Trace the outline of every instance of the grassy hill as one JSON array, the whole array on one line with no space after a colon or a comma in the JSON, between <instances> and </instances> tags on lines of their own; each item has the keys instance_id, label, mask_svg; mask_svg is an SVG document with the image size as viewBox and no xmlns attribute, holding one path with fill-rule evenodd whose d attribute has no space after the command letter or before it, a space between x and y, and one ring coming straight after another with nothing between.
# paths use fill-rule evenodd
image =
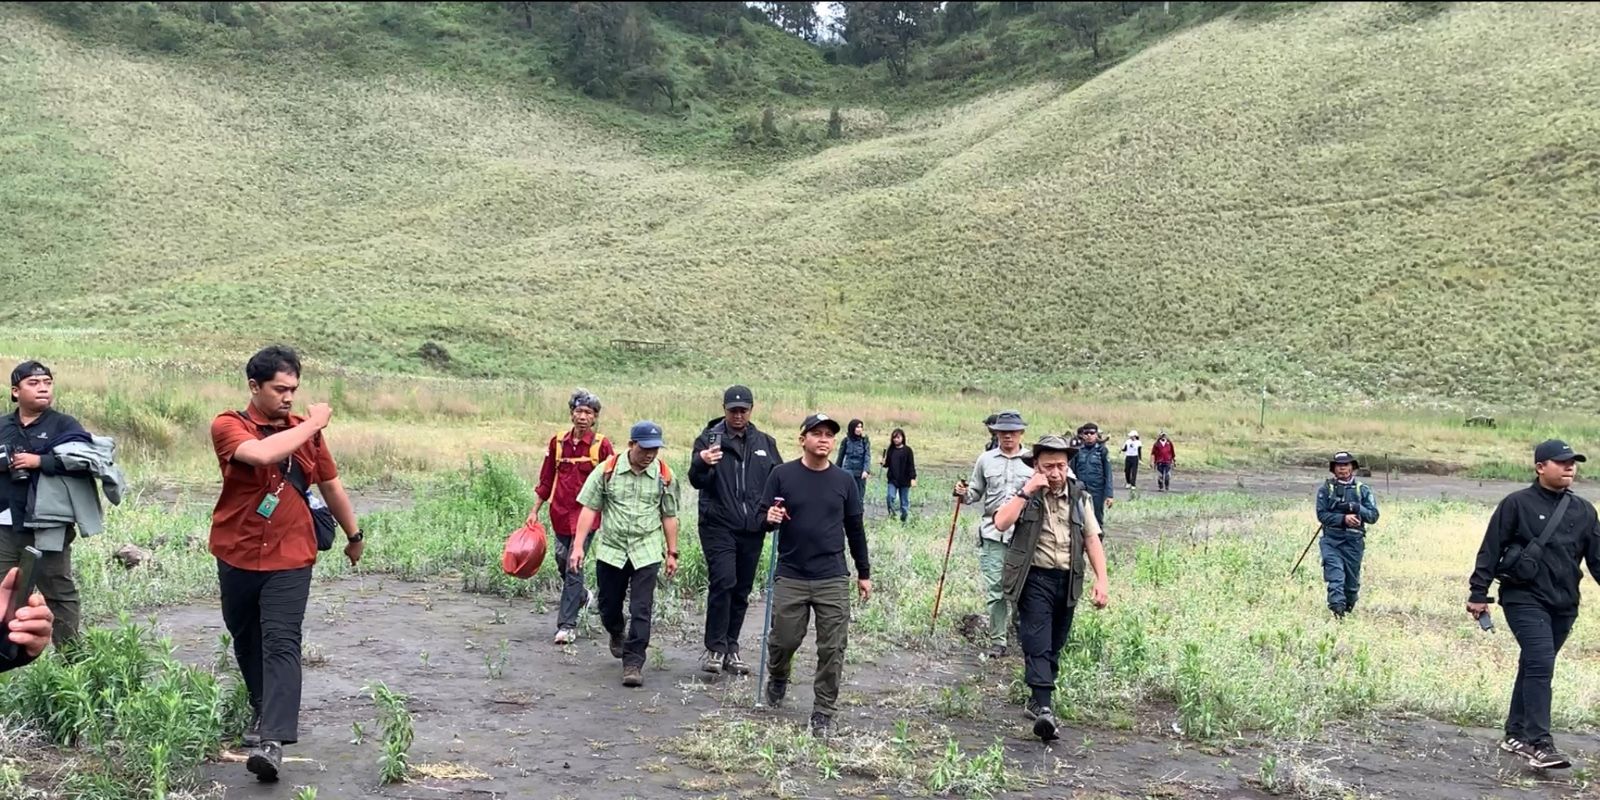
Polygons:
<instances>
[{"instance_id":1,"label":"grassy hill","mask_svg":"<svg viewBox=\"0 0 1600 800\"><path fill-rule=\"evenodd\" d=\"M287 338L320 357L370 369L520 377L683 375L993 387L1053 385L1110 396L1211 398L1260 390L1300 400L1594 407L1600 400L1599 322L1585 289L1600 280L1600 115L1589 90L1600 78L1600 13L1583 6L1335 4L1270 15L1240 14L1144 39L1098 75L1085 54L1062 45L1054 81L983 71L898 91L791 40L751 47L763 76L789 70L815 87L776 104L779 124L823 131L830 104L844 105L847 137L751 158L709 140L767 97L716 95L680 117L594 103L553 85L489 80L525 68L524 55L472 69L439 69L439 50L347 38L337 59L291 49L249 59L215 41L170 54L59 26L15 6L0 11L0 273L12 279L0 337L15 342L186 359L229 358L266 339ZM665 354L617 349L614 338L671 342ZM447 367L414 354L428 340L449 351ZM671 48L715 42L667 28Z\"/></svg>"}]
</instances>

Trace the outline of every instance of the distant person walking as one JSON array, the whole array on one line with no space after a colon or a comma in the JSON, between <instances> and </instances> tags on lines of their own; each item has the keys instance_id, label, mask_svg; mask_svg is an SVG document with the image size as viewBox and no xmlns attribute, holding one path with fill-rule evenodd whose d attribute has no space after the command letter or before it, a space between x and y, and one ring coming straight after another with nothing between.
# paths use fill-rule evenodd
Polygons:
<instances>
[{"instance_id":1,"label":"distant person walking","mask_svg":"<svg viewBox=\"0 0 1600 800\"><path fill-rule=\"evenodd\" d=\"M1077 432L1082 447L1074 457L1070 466L1078 480L1082 482L1092 497L1094 514L1104 536L1104 511L1114 504L1114 480L1111 473L1109 456L1106 446L1099 440L1099 427L1090 421L1080 426Z\"/></svg>"},{"instance_id":2,"label":"distant person walking","mask_svg":"<svg viewBox=\"0 0 1600 800\"><path fill-rule=\"evenodd\" d=\"M1018 411L1005 411L996 415L991 428L998 440L999 446L978 456L969 479L958 481L952 493L967 505L982 503L977 539L980 571L985 591L989 625L989 648L986 655L993 659L1008 655L1010 608L1003 589L1005 558L1012 533L995 528L994 516L1005 501L1019 492L1033 473L1029 454L1020 444L1027 425Z\"/></svg>"},{"instance_id":3,"label":"distant person walking","mask_svg":"<svg viewBox=\"0 0 1600 800\"><path fill-rule=\"evenodd\" d=\"M1136 489L1138 473L1142 455L1142 442L1136 430L1130 430L1122 446L1122 454L1124 458L1125 488L1130 489Z\"/></svg>"},{"instance_id":4,"label":"distant person walking","mask_svg":"<svg viewBox=\"0 0 1600 800\"><path fill-rule=\"evenodd\" d=\"M642 672L650 642L656 585L662 566L668 579L677 571L679 485L658 452L664 445L661 428L651 421L641 421L632 425L625 457L613 456L590 474L577 498L582 506L569 559L568 570L582 572L585 542L598 523L599 532L595 545L599 616L609 636L610 653L623 662L622 685L629 687L643 686Z\"/></svg>"},{"instance_id":5,"label":"distant person walking","mask_svg":"<svg viewBox=\"0 0 1600 800\"><path fill-rule=\"evenodd\" d=\"M1594 505L1571 491L1579 463L1587 460L1561 440L1547 440L1534 449L1535 482L1503 498L1491 516L1469 582L1468 614L1477 619L1488 612L1490 582L1500 580L1500 602L1507 623L1520 646L1520 658L1500 749L1527 758L1531 767L1543 769L1571 767L1570 760L1556 748L1550 730L1553 673L1557 657L1579 613L1580 561L1586 563L1590 578L1600 582L1600 523Z\"/></svg>"},{"instance_id":6,"label":"distant person walking","mask_svg":"<svg viewBox=\"0 0 1600 800\"><path fill-rule=\"evenodd\" d=\"M577 498L589 476L599 464L615 455L611 442L595 430L602 407L599 397L579 387L569 399L571 430L548 441L536 491L536 502L528 516L529 522L536 522L540 510L547 502L555 544L556 565L562 582L554 644L565 645L575 641L579 614L590 601L590 594L584 585L583 572L569 570L568 565L581 507Z\"/></svg>"},{"instance_id":7,"label":"distant person walking","mask_svg":"<svg viewBox=\"0 0 1600 800\"><path fill-rule=\"evenodd\" d=\"M780 532L772 600L772 627L767 654L773 670L765 688L766 702L779 708L785 698L795 654L805 637L811 615L815 613L817 665L814 675L814 703L809 725L813 736L824 737L831 732L846 656L852 586L844 554L847 547L856 568L856 589L863 603L871 597L872 583L862 501L852 476L828 462L839 429L836 421L819 412L805 419L800 434L801 459L776 466L767 479L761 508L768 528Z\"/></svg>"},{"instance_id":8,"label":"distant person walking","mask_svg":"<svg viewBox=\"0 0 1600 800\"><path fill-rule=\"evenodd\" d=\"M865 486L870 474L871 446L870 439L866 434L862 420L852 418L847 428L847 437L840 446L836 464L856 480L859 494L865 498Z\"/></svg>"},{"instance_id":9,"label":"distant person walking","mask_svg":"<svg viewBox=\"0 0 1600 800\"><path fill-rule=\"evenodd\" d=\"M1378 522L1379 512L1372 489L1353 476L1360 463L1348 452L1341 451L1333 456L1328 465L1332 475L1316 493L1316 510L1318 519L1322 526L1320 549L1327 592L1328 607L1335 617L1340 619L1353 610L1358 599L1366 526Z\"/></svg>"},{"instance_id":10,"label":"distant person walking","mask_svg":"<svg viewBox=\"0 0 1600 800\"><path fill-rule=\"evenodd\" d=\"M707 569L708 581L703 653L699 667L706 673L749 674L750 668L740 654L739 640L765 540L765 521L760 512L761 495L771 471L783 461L773 437L757 429L751 418L754 403L752 390L740 384L727 388L723 395L724 417L712 420L694 441L688 480L699 492L699 538Z\"/></svg>"},{"instance_id":11,"label":"distant person walking","mask_svg":"<svg viewBox=\"0 0 1600 800\"><path fill-rule=\"evenodd\" d=\"M896 502L898 498L899 517L902 524L908 520L910 490L916 485L917 473L913 449L907 444L904 429L897 428L892 431L889 447L885 451L881 465L885 470L887 489L886 501L889 516L893 517L896 512Z\"/></svg>"},{"instance_id":12,"label":"distant person walking","mask_svg":"<svg viewBox=\"0 0 1600 800\"><path fill-rule=\"evenodd\" d=\"M998 439L996 433L991 429L997 418L997 414L990 414L984 421L985 428L989 431L989 439L984 451L995 450L998 446Z\"/></svg>"},{"instance_id":13,"label":"distant person walking","mask_svg":"<svg viewBox=\"0 0 1600 800\"><path fill-rule=\"evenodd\" d=\"M1152 446L1152 460L1158 472L1158 489L1164 492L1170 489L1171 474L1175 463L1175 447L1165 431L1161 431L1156 441Z\"/></svg>"}]
</instances>

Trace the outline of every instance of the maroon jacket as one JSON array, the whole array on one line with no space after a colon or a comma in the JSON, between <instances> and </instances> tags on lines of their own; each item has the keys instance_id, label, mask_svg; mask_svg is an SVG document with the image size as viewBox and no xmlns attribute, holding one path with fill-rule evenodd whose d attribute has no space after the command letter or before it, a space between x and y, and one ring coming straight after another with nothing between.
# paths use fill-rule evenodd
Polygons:
<instances>
[{"instance_id":1,"label":"maroon jacket","mask_svg":"<svg viewBox=\"0 0 1600 800\"><path fill-rule=\"evenodd\" d=\"M615 454L610 440L591 429L588 436L576 441L571 430L559 437L552 437L548 445L536 492L539 497L549 503L549 511L553 534L561 536L574 536L580 509L577 497L588 477L599 464ZM598 438L598 448L593 447Z\"/></svg>"},{"instance_id":2,"label":"maroon jacket","mask_svg":"<svg viewBox=\"0 0 1600 800\"><path fill-rule=\"evenodd\" d=\"M1151 451L1153 463L1160 464L1170 464L1175 462L1175 449L1173 444L1170 439L1164 440L1157 440L1154 444Z\"/></svg>"}]
</instances>

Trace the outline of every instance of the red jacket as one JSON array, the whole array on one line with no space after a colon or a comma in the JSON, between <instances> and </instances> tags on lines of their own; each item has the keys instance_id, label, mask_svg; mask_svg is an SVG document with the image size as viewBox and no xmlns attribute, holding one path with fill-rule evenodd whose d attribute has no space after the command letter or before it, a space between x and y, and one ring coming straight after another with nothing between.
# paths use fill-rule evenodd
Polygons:
<instances>
[{"instance_id":1,"label":"red jacket","mask_svg":"<svg viewBox=\"0 0 1600 800\"><path fill-rule=\"evenodd\" d=\"M573 431L569 430L565 435L551 438L542 466L536 493L543 500L549 502L549 512L553 534L564 536L575 535L580 507L577 497L585 482L597 465L615 454L609 439L592 430L580 440L574 440ZM598 448L594 447L598 436ZM596 531L599 525L596 517Z\"/></svg>"},{"instance_id":2,"label":"red jacket","mask_svg":"<svg viewBox=\"0 0 1600 800\"><path fill-rule=\"evenodd\" d=\"M1175 462L1175 449L1173 444L1170 439L1165 441L1159 440L1152 446L1152 457L1153 463L1160 464L1169 464Z\"/></svg>"}]
</instances>

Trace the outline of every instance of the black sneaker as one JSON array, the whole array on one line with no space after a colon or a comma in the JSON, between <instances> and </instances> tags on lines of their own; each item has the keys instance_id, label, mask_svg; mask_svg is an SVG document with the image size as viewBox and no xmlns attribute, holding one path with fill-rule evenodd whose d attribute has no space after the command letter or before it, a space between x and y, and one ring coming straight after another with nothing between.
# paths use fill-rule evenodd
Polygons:
<instances>
[{"instance_id":1,"label":"black sneaker","mask_svg":"<svg viewBox=\"0 0 1600 800\"><path fill-rule=\"evenodd\" d=\"M1330 611L1335 619L1342 621L1347 613L1346 609L1343 607L1334 606L1330 607Z\"/></svg>"},{"instance_id":2,"label":"black sneaker","mask_svg":"<svg viewBox=\"0 0 1600 800\"><path fill-rule=\"evenodd\" d=\"M1565 769L1571 766L1570 760L1556 749L1553 743L1530 745L1528 756L1529 766L1536 769Z\"/></svg>"},{"instance_id":3,"label":"black sneaker","mask_svg":"<svg viewBox=\"0 0 1600 800\"><path fill-rule=\"evenodd\" d=\"M622 632L609 633L609 648L611 655L615 658L620 659L624 657L624 636Z\"/></svg>"},{"instance_id":4,"label":"black sneaker","mask_svg":"<svg viewBox=\"0 0 1600 800\"><path fill-rule=\"evenodd\" d=\"M999 659L1008 656L1008 649L1006 645L1000 644L991 647L985 654L986 658L991 659Z\"/></svg>"},{"instance_id":5,"label":"black sneaker","mask_svg":"<svg viewBox=\"0 0 1600 800\"><path fill-rule=\"evenodd\" d=\"M1040 708L1036 710L1036 714L1032 728L1034 735L1039 737L1042 741L1047 743L1058 739L1057 727L1051 708Z\"/></svg>"},{"instance_id":6,"label":"black sneaker","mask_svg":"<svg viewBox=\"0 0 1600 800\"><path fill-rule=\"evenodd\" d=\"M724 655L712 650L706 650L700 661L700 669L704 672L712 674L718 674L723 670Z\"/></svg>"},{"instance_id":7,"label":"black sneaker","mask_svg":"<svg viewBox=\"0 0 1600 800\"><path fill-rule=\"evenodd\" d=\"M1030 720L1035 720L1043 712L1048 711L1048 708L1041 706L1030 700L1025 705L1023 711L1026 718Z\"/></svg>"},{"instance_id":8,"label":"black sneaker","mask_svg":"<svg viewBox=\"0 0 1600 800\"><path fill-rule=\"evenodd\" d=\"M726 673L738 675L749 675L751 671L749 665L741 658L739 650L730 650L723 658L722 665L722 671Z\"/></svg>"},{"instance_id":9,"label":"black sneaker","mask_svg":"<svg viewBox=\"0 0 1600 800\"><path fill-rule=\"evenodd\" d=\"M781 707L786 694L788 681L784 680L778 680L774 678L769 680L765 689L765 695L768 706L775 708Z\"/></svg>"},{"instance_id":10,"label":"black sneaker","mask_svg":"<svg viewBox=\"0 0 1600 800\"><path fill-rule=\"evenodd\" d=\"M810 718L810 731L812 736L818 738L825 738L831 733L832 727L831 715L820 712L813 712Z\"/></svg>"},{"instance_id":11,"label":"black sneaker","mask_svg":"<svg viewBox=\"0 0 1600 800\"><path fill-rule=\"evenodd\" d=\"M1498 745L1500 750L1509 753L1527 758L1531 758L1533 751L1532 747L1526 742L1515 737L1507 736Z\"/></svg>"},{"instance_id":12,"label":"black sneaker","mask_svg":"<svg viewBox=\"0 0 1600 800\"><path fill-rule=\"evenodd\" d=\"M270 740L265 740L251 750L246 762L247 770L257 776L259 782L277 782L283 756L281 743Z\"/></svg>"}]
</instances>

